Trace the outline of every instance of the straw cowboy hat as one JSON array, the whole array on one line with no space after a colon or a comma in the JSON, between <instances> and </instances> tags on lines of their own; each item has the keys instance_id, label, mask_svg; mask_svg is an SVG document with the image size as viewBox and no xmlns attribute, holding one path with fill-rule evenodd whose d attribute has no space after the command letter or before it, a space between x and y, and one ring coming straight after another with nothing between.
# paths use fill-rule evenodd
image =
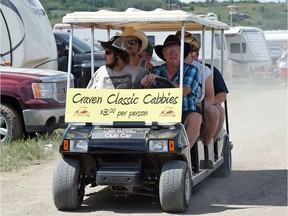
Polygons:
<instances>
[{"instance_id":1,"label":"straw cowboy hat","mask_svg":"<svg viewBox=\"0 0 288 216\"><path fill-rule=\"evenodd\" d=\"M155 51L159 58L160 58L165 61L166 61L163 55L163 48L167 45L173 44L177 44L177 45L181 46L181 43L179 38L175 35L169 35L165 40L163 44L164 45L157 45L154 47ZM190 45L188 43L184 43L184 58L186 58L190 52Z\"/></svg>"},{"instance_id":2,"label":"straw cowboy hat","mask_svg":"<svg viewBox=\"0 0 288 216\"><path fill-rule=\"evenodd\" d=\"M200 46L199 42L198 42L192 34L188 32L185 32L185 34L184 38L185 42L191 45L191 51L199 52ZM175 35L180 39L181 37L181 31L177 31Z\"/></svg>"},{"instance_id":3,"label":"straw cowboy hat","mask_svg":"<svg viewBox=\"0 0 288 216\"><path fill-rule=\"evenodd\" d=\"M130 36L134 37L140 40L141 40L142 44L140 49L139 52L140 52L146 49L146 48L148 44L148 39L145 33L141 31L137 31L132 27L128 27L123 30L122 34L117 32L116 35L117 36L121 36L125 37Z\"/></svg>"}]
</instances>

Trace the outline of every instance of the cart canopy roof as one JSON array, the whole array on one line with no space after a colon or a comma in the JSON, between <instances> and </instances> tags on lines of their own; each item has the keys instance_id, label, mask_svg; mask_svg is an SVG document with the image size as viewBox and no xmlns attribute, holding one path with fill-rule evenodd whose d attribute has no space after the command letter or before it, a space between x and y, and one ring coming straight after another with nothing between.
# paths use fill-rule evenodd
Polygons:
<instances>
[{"instance_id":1,"label":"cart canopy roof","mask_svg":"<svg viewBox=\"0 0 288 216\"><path fill-rule=\"evenodd\" d=\"M129 8L125 11L118 11L100 10L96 12L77 12L69 13L63 17L63 24L70 24L90 28L92 27L102 29L111 29L122 30L127 27L133 26L136 30L149 31L172 31L177 29L181 29L182 23L185 23L185 28L187 31L192 30L201 30L205 25L206 30L213 29L219 30L223 29L224 30L229 29L229 26L225 23L218 21L206 19L194 14L180 10L166 10L158 8L152 11L145 11L133 8Z\"/></svg>"}]
</instances>

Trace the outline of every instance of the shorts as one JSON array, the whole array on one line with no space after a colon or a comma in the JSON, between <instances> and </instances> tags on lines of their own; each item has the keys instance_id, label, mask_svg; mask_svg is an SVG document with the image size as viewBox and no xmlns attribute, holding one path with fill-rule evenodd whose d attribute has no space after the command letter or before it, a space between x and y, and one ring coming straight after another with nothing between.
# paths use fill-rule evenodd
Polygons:
<instances>
[{"instance_id":1,"label":"shorts","mask_svg":"<svg viewBox=\"0 0 288 216\"><path fill-rule=\"evenodd\" d=\"M184 125L184 122L186 118L189 114L194 112L199 113L197 110L188 110L183 112L182 113L182 120L181 121Z\"/></svg>"}]
</instances>

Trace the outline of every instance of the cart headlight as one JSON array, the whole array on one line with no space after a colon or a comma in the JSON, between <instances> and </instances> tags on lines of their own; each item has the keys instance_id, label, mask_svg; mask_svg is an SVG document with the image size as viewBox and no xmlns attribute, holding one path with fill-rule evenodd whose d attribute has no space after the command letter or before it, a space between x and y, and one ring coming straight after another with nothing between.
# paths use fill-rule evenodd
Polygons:
<instances>
[{"instance_id":1,"label":"cart headlight","mask_svg":"<svg viewBox=\"0 0 288 216\"><path fill-rule=\"evenodd\" d=\"M149 140L149 150L152 152L168 152L168 140Z\"/></svg>"},{"instance_id":2,"label":"cart headlight","mask_svg":"<svg viewBox=\"0 0 288 216\"><path fill-rule=\"evenodd\" d=\"M153 140L149 140L148 144L149 146L149 151L152 152L174 152L175 150L175 140L166 140L157 139Z\"/></svg>"},{"instance_id":3,"label":"cart headlight","mask_svg":"<svg viewBox=\"0 0 288 216\"><path fill-rule=\"evenodd\" d=\"M82 152L86 153L88 150L88 141L86 140L64 140L63 143L63 151L78 152Z\"/></svg>"},{"instance_id":4,"label":"cart headlight","mask_svg":"<svg viewBox=\"0 0 288 216\"><path fill-rule=\"evenodd\" d=\"M71 140L70 143L70 151L75 152L87 152L88 148L88 144L87 140Z\"/></svg>"}]
</instances>

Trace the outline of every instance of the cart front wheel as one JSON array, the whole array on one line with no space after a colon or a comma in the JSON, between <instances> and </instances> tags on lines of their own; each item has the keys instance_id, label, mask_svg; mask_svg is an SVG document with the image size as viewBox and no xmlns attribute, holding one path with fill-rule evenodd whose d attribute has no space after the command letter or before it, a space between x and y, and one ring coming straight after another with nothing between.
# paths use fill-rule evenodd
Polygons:
<instances>
[{"instance_id":1,"label":"cart front wheel","mask_svg":"<svg viewBox=\"0 0 288 216\"><path fill-rule=\"evenodd\" d=\"M192 187L191 174L188 167L187 163L183 161L173 160L175 161L170 161L165 163L162 168L160 179L159 188L159 194L161 206L164 211L169 212L185 212L190 204L190 200L192 191Z\"/></svg>"},{"instance_id":2,"label":"cart front wheel","mask_svg":"<svg viewBox=\"0 0 288 216\"><path fill-rule=\"evenodd\" d=\"M58 165L54 173L53 180L53 198L55 206L60 210L74 210L79 209L83 201L85 190L85 186L82 181L81 164L79 160L65 158L65 159L61 160Z\"/></svg>"}]
</instances>

